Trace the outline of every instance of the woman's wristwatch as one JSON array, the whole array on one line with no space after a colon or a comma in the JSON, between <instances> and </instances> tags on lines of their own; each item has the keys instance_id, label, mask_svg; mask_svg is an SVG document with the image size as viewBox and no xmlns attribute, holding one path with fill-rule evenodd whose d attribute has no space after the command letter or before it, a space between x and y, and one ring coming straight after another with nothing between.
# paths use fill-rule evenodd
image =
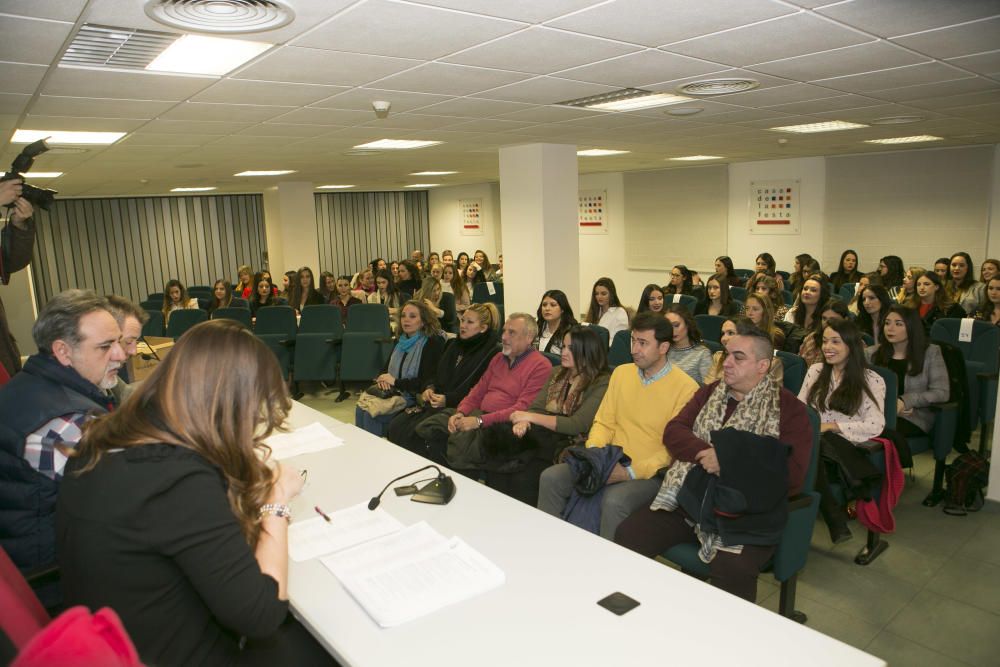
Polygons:
<instances>
[{"instance_id":1,"label":"woman's wristwatch","mask_svg":"<svg viewBox=\"0 0 1000 667\"><path fill-rule=\"evenodd\" d=\"M290 522L292 517L290 508L287 504L268 503L261 506L259 510L259 516L261 520L269 516L275 516L283 518Z\"/></svg>"}]
</instances>

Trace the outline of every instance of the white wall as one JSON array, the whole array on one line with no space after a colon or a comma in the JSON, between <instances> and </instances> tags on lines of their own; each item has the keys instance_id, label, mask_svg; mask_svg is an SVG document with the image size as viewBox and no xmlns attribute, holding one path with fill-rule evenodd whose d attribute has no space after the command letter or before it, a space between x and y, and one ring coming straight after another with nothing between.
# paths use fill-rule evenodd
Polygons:
<instances>
[{"instance_id":1,"label":"white wall","mask_svg":"<svg viewBox=\"0 0 1000 667\"><path fill-rule=\"evenodd\" d=\"M499 250L500 229L499 224L499 185L495 183L479 184L430 189L428 193L430 249L439 252L444 249L451 249L456 256L463 250L471 256L476 249L482 249L494 264ZM482 236L466 236L461 233L461 214L459 206L459 199L483 199L483 208L481 212L482 228Z\"/></svg>"},{"instance_id":2,"label":"white wall","mask_svg":"<svg viewBox=\"0 0 1000 667\"><path fill-rule=\"evenodd\" d=\"M719 254L727 253L733 260L736 268L754 268L756 255L768 251L775 259L779 270L791 271L796 255L806 252L821 260L821 265L826 269L823 231L826 174L824 157L738 163L729 165L729 202L727 247L720 246ZM749 223L750 185L753 181L798 179L800 183L800 230L798 234L765 235L751 233Z\"/></svg>"}]
</instances>

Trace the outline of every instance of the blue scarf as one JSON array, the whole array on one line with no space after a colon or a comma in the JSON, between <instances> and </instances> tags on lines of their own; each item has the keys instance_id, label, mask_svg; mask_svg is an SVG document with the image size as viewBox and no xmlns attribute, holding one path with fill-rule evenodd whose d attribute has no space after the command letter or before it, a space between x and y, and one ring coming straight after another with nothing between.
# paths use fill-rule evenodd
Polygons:
<instances>
[{"instance_id":1,"label":"blue scarf","mask_svg":"<svg viewBox=\"0 0 1000 667\"><path fill-rule=\"evenodd\" d=\"M401 335L391 355L388 367L388 373L397 379L412 379L418 377L421 358L423 348L427 341L427 336L422 331L410 336ZM415 404L415 397L408 392L401 392L409 405Z\"/></svg>"}]
</instances>

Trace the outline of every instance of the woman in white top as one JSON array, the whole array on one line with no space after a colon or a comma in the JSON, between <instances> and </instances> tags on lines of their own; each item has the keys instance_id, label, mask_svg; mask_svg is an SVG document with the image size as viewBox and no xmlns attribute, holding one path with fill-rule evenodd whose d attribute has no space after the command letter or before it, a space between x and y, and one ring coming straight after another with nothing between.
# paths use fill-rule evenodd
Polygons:
<instances>
[{"instance_id":1,"label":"woman in white top","mask_svg":"<svg viewBox=\"0 0 1000 667\"><path fill-rule=\"evenodd\" d=\"M539 328L538 336L533 343L534 347L540 351L558 355L561 354L563 341L566 334L571 327L578 324L573 314L572 309L564 292L560 290L549 290L544 293L537 312L537 320Z\"/></svg>"},{"instance_id":2,"label":"woman in white top","mask_svg":"<svg viewBox=\"0 0 1000 667\"><path fill-rule=\"evenodd\" d=\"M825 435L821 451L826 451L832 446L825 434L830 433L839 435L853 445L859 445L881 434L885 426L884 407L886 388L882 378L868 367L860 330L849 319L829 323L822 333L822 349L823 361L810 367L803 382L798 398L817 411L821 423L820 432ZM827 460L822 460L818 470L816 488L821 495L820 511L829 528L832 542L839 543L852 537L846 523L846 512L837 502L830 489ZM852 455L867 461L867 454L855 447L839 454Z\"/></svg>"},{"instance_id":3,"label":"woman in white top","mask_svg":"<svg viewBox=\"0 0 1000 667\"><path fill-rule=\"evenodd\" d=\"M197 298L189 297L185 287L178 279L172 279L164 286L164 300L162 310L164 321L164 326L168 323L170 315L173 311L187 309L198 309L199 306Z\"/></svg>"},{"instance_id":4,"label":"woman in white top","mask_svg":"<svg viewBox=\"0 0 1000 667\"><path fill-rule=\"evenodd\" d=\"M602 277L595 282L592 292L591 303L584 322L588 324L595 324L603 327L609 331L609 347L618 331L629 329L629 318L627 312L619 300L614 282L609 277Z\"/></svg>"}]
</instances>

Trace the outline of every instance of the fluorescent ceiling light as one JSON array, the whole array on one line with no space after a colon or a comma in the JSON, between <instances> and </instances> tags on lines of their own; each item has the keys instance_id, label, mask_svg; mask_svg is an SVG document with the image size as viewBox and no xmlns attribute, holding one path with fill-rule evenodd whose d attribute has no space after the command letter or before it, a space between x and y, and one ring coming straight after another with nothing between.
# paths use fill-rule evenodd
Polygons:
<instances>
[{"instance_id":1,"label":"fluorescent ceiling light","mask_svg":"<svg viewBox=\"0 0 1000 667\"><path fill-rule=\"evenodd\" d=\"M172 188L170 192L198 192L209 191L217 189L215 186L203 186L199 187L180 187Z\"/></svg>"},{"instance_id":2,"label":"fluorescent ceiling light","mask_svg":"<svg viewBox=\"0 0 1000 667\"><path fill-rule=\"evenodd\" d=\"M127 134L123 132L89 132L45 130L31 130L17 129L10 141L17 144L34 142L41 139L47 139L48 144L91 144L108 145L114 143Z\"/></svg>"},{"instance_id":3,"label":"fluorescent ceiling light","mask_svg":"<svg viewBox=\"0 0 1000 667\"><path fill-rule=\"evenodd\" d=\"M882 139L866 140L865 143L876 144L894 144L917 143L944 140L940 137L931 135L916 135L914 136L888 138Z\"/></svg>"},{"instance_id":4,"label":"fluorescent ceiling light","mask_svg":"<svg viewBox=\"0 0 1000 667\"><path fill-rule=\"evenodd\" d=\"M407 185L404 187L411 188L425 188L436 187L440 185L436 183L420 183L416 184Z\"/></svg>"},{"instance_id":5,"label":"fluorescent ceiling light","mask_svg":"<svg viewBox=\"0 0 1000 667\"><path fill-rule=\"evenodd\" d=\"M317 186L317 189L343 189L356 187L352 184L331 184L329 185L325 185Z\"/></svg>"},{"instance_id":6,"label":"fluorescent ceiling light","mask_svg":"<svg viewBox=\"0 0 1000 667\"><path fill-rule=\"evenodd\" d=\"M184 35L171 44L144 69L149 70L176 73L215 75L220 76L226 74L270 48L273 44L268 43L194 35Z\"/></svg>"},{"instance_id":7,"label":"fluorescent ceiling light","mask_svg":"<svg viewBox=\"0 0 1000 667\"><path fill-rule=\"evenodd\" d=\"M57 178L63 175L64 172L42 172L30 171L26 173L21 175L25 178ZM6 176L6 173L2 173L0 176Z\"/></svg>"},{"instance_id":8,"label":"fluorescent ceiling light","mask_svg":"<svg viewBox=\"0 0 1000 667\"><path fill-rule=\"evenodd\" d=\"M833 121L805 124L775 127L770 128L770 130L797 133L816 133L837 131L855 129L868 127L868 125L835 120Z\"/></svg>"},{"instance_id":9,"label":"fluorescent ceiling light","mask_svg":"<svg viewBox=\"0 0 1000 667\"><path fill-rule=\"evenodd\" d=\"M692 98L668 93L650 93L645 95L623 99L589 104L584 108L599 110L624 112L677 104L692 101Z\"/></svg>"},{"instance_id":10,"label":"fluorescent ceiling light","mask_svg":"<svg viewBox=\"0 0 1000 667\"><path fill-rule=\"evenodd\" d=\"M234 174L234 176L275 176L295 173L295 170L249 170Z\"/></svg>"},{"instance_id":11,"label":"fluorescent ceiling light","mask_svg":"<svg viewBox=\"0 0 1000 667\"><path fill-rule=\"evenodd\" d=\"M396 150L415 149L440 144L440 141L383 139L353 146L356 149L379 150Z\"/></svg>"},{"instance_id":12,"label":"fluorescent ceiling light","mask_svg":"<svg viewBox=\"0 0 1000 667\"><path fill-rule=\"evenodd\" d=\"M592 157L609 156L629 153L631 151L607 149L589 149L577 151L577 155L584 157Z\"/></svg>"},{"instance_id":13,"label":"fluorescent ceiling light","mask_svg":"<svg viewBox=\"0 0 1000 667\"><path fill-rule=\"evenodd\" d=\"M423 171L419 172L413 172L408 175L416 176L431 176L450 175L458 173L457 171Z\"/></svg>"},{"instance_id":14,"label":"fluorescent ceiling light","mask_svg":"<svg viewBox=\"0 0 1000 667\"><path fill-rule=\"evenodd\" d=\"M690 156L684 156L678 157L668 158L669 160L680 161L695 161L708 160L725 159L721 156L703 155L692 155Z\"/></svg>"}]
</instances>

